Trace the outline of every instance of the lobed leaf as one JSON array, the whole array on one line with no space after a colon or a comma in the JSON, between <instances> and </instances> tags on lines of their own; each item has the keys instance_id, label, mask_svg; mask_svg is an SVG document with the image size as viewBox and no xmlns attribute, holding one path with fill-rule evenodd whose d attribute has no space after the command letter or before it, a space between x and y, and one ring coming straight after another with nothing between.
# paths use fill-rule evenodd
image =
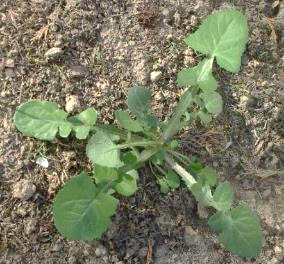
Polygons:
<instances>
[{"instance_id":1,"label":"lobed leaf","mask_svg":"<svg viewBox=\"0 0 284 264\"><path fill-rule=\"evenodd\" d=\"M217 181L217 174L215 170L213 168L209 167L206 166L199 171L197 175L198 179L198 181L202 186L207 185L209 185L211 187L216 185Z\"/></svg>"},{"instance_id":2,"label":"lobed leaf","mask_svg":"<svg viewBox=\"0 0 284 264\"><path fill-rule=\"evenodd\" d=\"M203 111L199 111L197 114L197 115L200 119L201 123L204 125L209 125L207 124L211 123L212 119L212 116L207 113L206 113Z\"/></svg>"},{"instance_id":3,"label":"lobed leaf","mask_svg":"<svg viewBox=\"0 0 284 264\"><path fill-rule=\"evenodd\" d=\"M97 118L97 113L95 109L93 108L89 108L75 116L68 118L68 120L72 125L72 129L74 130L76 138L81 139L85 139L88 137L91 127L91 126L95 125Z\"/></svg>"},{"instance_id":4,"label":"lobed leaf","mask_svg":"<svg viewBox=\"0 0 284 264\"><path fill-rule=\"evenodd\" d=\"M111 139L111 137L107 134L101 131L98 131L97 133L90 138L87 144L86 149L86 153L89 159L95 164L106 167L110 167L114 168L122 166L123 164L120 160L120 152L118 148L116 146Z\"/></svg>"},{"instance_id":5,"label":"lobed leaf","mask_svg":"<svg viewBox=\"0 0 284 264\"><path fill-rule=\"evenodd\" d=\"M217 213L210 217L209 222L209 226L213 229L220 233L219 238L222 243L229 249L234 253L240 256L245 257L255 257L259 255L261 249L262 241L262 236L260 223L257 217L249 207L249 206L245 204L241 204L226 214L222 211Z\"/></svg>"},{"instance_id":6,"label":"lobed leaf","mask_svg":"<svg viewBox=\"0 0 284 264\"><path fill-rule=\"evenodd\" d=\"M128 197L134 194L137 190L137 181L138 175L137 171L133 170L126 173L120 173L121 181L117 183L114 189L120 194L124 196Z\"/></svg>"},{"instance_id":7,"label":"lobed leaf","mask_svg":"<svg viewBox=\"0 0 284 264\"><path fill-rule=\"evenodd\" d=\"M185 114L187 109L193 104L194 100L192 92L192 89L188 88L181 96L180 100L174 112L173 116L169 121L167 125L166 125L162 136L164 140L168 139L176 133L181 127L181 117Z\"/></svg>"},{"instance_id":8,"label":"lobed leaf","mask_svg":"<svg viewBox=\"0 0 284 264\"><path fill-rule=\"evenodd\" d=\"M245 16L241 12L231 9L216 12L206 18L196 32L185 39L185 42L194 49L204 54L208 54L212 57L216 57L219 66L231 72L237 73L239 71L241 63L241 57L248 39L248 25Z\"/></svg>"},{"instance_id":9,"label":"lobed leaf","mask_svg":"<svg viewBox=\"0 0 284 264\"><path fill-rule=\"evenodd\" d=\"M222 112L223 106L223 101L221 95L214 91L210 92L202 93L198 96L204 101L205 107L209 113L216 114L218 114Z\"/></svg>"},{"instance_id":10,"label":"lobed leaf","mask_svg":"<svg viewBox=\"0 0 284 264\"><path fill-rule=\"evenodd\" d=\"M115 212L119 201L112 196L102 191L97 187L94 184L89 176L84 171L78 176L72 177L64 187L57 193L53 206L53 211L55 226L66 238L76 240L91 240L99 238L106 230L110 224L110 218Z\"/></svg>"},{"instance_id":11,"label":"lobed leaf","mask_svg":"<svg viewBox=\"0 0 284 264\"><path fill-rule=\"evenodd\" d=\"M150 91L146 88L142 86L136 86L129 89L126 103L132 113L141 121L147 125L151 127L156 127L158 123L158 119L156 117L149 114L151 108L150 104L151 100L151 95Z\"/></svg>"},{"instance_id":12,"label":"lobed leaf","mask_svg":"<svg viewBox=\"0 0 284 264\"><path fill-rule=\"evenodd\" d=\"M135 132L139 132L143 131L143 128L140 123L131 119L130 115L126 112L122 110L119 110L115 112L116 118L122 127L130 131Z\"/></svg>"},{"instance_id":13,"label":"lobed leaf","mask_svg":"<svg viewBox=\"0 0 284 264\"><path fill-rule=\"evenodd\" d=\"M64 111L59 109L56 103L46 101L36 100L32 100L25 103L21 104L17 110L14 115L14 123L18 130L27 136L34 137L38 139L45 140L53 140L59 130L61 137L66 137L70 134L71 130L71 126L66 119L68 114Z\"/></svg>"},{"instance_id":14,"label":"lobed leaf","mask_svg":"<svg viewBox=\"0 0 284 264\"><path fill-rule=\"evenodd\" d=\"M218 85L216 79L213 77L212 72L212 68L213 58L209 59L205 59L202 61L196 66L195 67L181 70L178 74L177 81L179 86L189 86L198 85L203 91L207 92L216 90Z\"/></svg>"}]
</instances>

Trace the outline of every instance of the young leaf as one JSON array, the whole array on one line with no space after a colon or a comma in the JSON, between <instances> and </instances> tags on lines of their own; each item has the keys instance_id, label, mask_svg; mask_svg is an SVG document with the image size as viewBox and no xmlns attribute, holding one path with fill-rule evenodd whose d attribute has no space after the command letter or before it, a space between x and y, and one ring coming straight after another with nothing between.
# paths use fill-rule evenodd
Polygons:
<instances>
[{"instance_id":1,"label":"young leaf","mask_svg":"<svg viewBox=\"0 0 284 264\"><path fill-rule=\"evenodd\" d=\"M53 212L55 224L56 227L66 238L74 240L91 240L100 238L103 233L110 226L110 218L115 212L118 204L118 200L106 193L100 191L94 184L89 176L83 171L79 176L72 177L64 187L57 193L53 206Z\"/></svg>"},{"instance_id":2,"label":"young leaf","mask_svg":"<svg viewBox=\"0 0 284 264\"><path fill-rule=\"evenodd\" d=\"M113 168L122 166L123 164L120 160L120 151L112 141L108 134L101 132L103 131L98 131L97 133L90 138L86 147L86 153L88 157L93 163L106 167L111 167Z\"/></svg>"},{"instance_id":3,"label":"young leaf","mask_svg":"<svg viewBox=\"0 0 284 264\"><path fill-rule=\"evenodd\" d=\"M144 118L147 114L150 108L151 94L149 90L142 86L136 86L129 89L128 93L127 102L126 100L127 105L131 111L137 118L144 119Z\"/></svg>"},{"instance_id":4,"label":"young leaf","mask_svg":"<svg viewBox=\"0 0 284 264\"><path fill-rule=\"evenodd\" d=\"M191 174L195 177L197 177L198 173L204 168L204 165L197 160L196 159L192 161L189 165L187 169L190 173Z\"/></svg>"},{"instance_id":5,"label":"young leaf","mask_svg":"<svg viewBox=\"0 0 284 264\"><path fill-rule=\"evenodd\" d=\"M163 134L162 136L164 140L167 140L168 139L176 133L180 128L181 123L180 118L181 120L182 115L184 115L187 109L188 108L193 104L194 100L192 90L191 88L188 88L182 95L178 104L176 107L173 117L170 119L163 132Z\"/></svg>"},{"instance_id":6,"label":"young leaf","mask_svg":"<svg viewBox=\"0 0 284 264\"><path fill-rule=\"evenodd\" d=\"M126 100L127 105L133 114L141 121L147 125L151 127L156 127L158 123L158 119L155 117L149 114L151 108L150 106L151 98L151 94L149 90L142 86L136 86L129 89L128 95L127 102Z\"/></svg>"},{"instance_id":7,"label":"young leaf","mask_svg":"<svg viewBox=\"0 0 284 264\"><path fill-rule=\"evenodd\" d=\"M115 112L116 118L123 128L124 128L130 131L134 132L138 132L143 131L143 130L142 126L138 122L131 119L130 115L126 112L122 110L119 110Z\"/></svg>"},{"instance_id":8,"label":"young leaf","mask_svg":"<svg viewBox=\"0 0 284 264\"><path fill-rule=\"evenodd\" d=\"M205 103L205 107L209 113L216 114L218 114L222 112L223 106L223 102L222 98L219 93L212 91L214 92L202 93L201 92L200 96L204 102Z\"/></svg>"},{"instance_id":9,"label":"young leaf","mask_svg":"<svg viewBox=\"0 0 284 264\"><path fill-rule=\"evenodd\" d=\"M160 188L160 192L164 194L167 194L168 193L170 189L164 177L163 178L159 178L157 182Z\"/></svg>"},{"instance_id":10,"label":"young leaf","mask_svg":"<svg viewBox=\"0 0 284 264\"><path fill-rule=\"evenodd\" d=\"M160 150L154 155L153 156L151 159L152 161L158 165L162 165L164 163L165 159L165 154L166 156L165 150L161 149L163 150Z\"/></svg>"},{"instance_id":11,"label":"young leaf","mask_svg":"<svg viewBox=\"0 0 284 264\"><path fill-rule=\"evenodd\" d=\"M127 152L126 154L121 157L122 162L123 162L127 165L135 164L137 160L137 156L132 152Z\"/></svg>"},{"instance_id":12,"label":"young leaf","mask_svg":"<svg viewBox=\"0 0 284 264\"><path fill-rule=\"evenodd\" d=\"M196 66L195 67L182 70L178 73L177 81L179 86L187 86L198 85L203 91L207 91L207 92L216 90L217 88L217 82L213 76L212 73L212 68L213 58L209 59L205 59L202 61Z\"/></svg>"},{"instance_id":13,"label":"young leaf","mask_svg":"<svg viewBox=\"0 0 284 264\"><path fill-rule=\"evenodd\" d=\"M97 113L95 109L93 108L87 108L87 109L80 113L81 114L76 115L76 118L84 124L91 126L95 125L96 123L97 117Z\"/></svg>"},{"instance_id":14,"label":"young leaf","mask_svg":"<svg viewBox=\"0 0 284 264\"><path fill-rule=\"evenodd\" d=\"M257 217L249 207L249 206L245 204L241 204L226 214L223 212L218 212L209 218L209 226L213 229L220 233L219 238L222 243L229 249L234 253L240 256L245 257L255 257L259 255L261 249L262 241L262 236L260 223Z\"/></svg>"},{"instance_id":15,"label":"young leaf","mask_svg":"<svg viewBox=\"0 0 284 264\"><path fill-rule=\"evenodd\" d=\"M204 54L207 54L217 58L217 62L219 66L229 71L236 73L239 71L241 63L241 56L244 51L246 43L248 39L248 28L245 16L240 12L236 10L231 10L230 9L216 12L206 18L196 32L185 39L185 42L194 49Z\"/></svg>"},{"instance_id":16,"label":"young leaf","mask_svg":"<svg viewBox=\"0 0 284 264\"><path fill-rule=\"evenodd\" d=\"M170 188L175 189L179 187L180 185L180 179L178 175L172 170L169 170L167 173L165 178L166 182Z\"/></svg>"},{"instance_id":17,"label":"young leaf","mask_svg":"<svg viewBox=\"0 0 284 264\"><path fill-rule=\"evenodd\" d=\"M96 184L113 182L114 181L118 180L118 173L116 169L114 168L104 167L97 164L95 164L94 168L95 180Z\"/></svg>"},{"instance_id":18,"label":"young leaf","mask_svg":"<svg viewBox=\"0 0 284 264\"><path fill-rule=\"evenodd\" d=\"M120 194L124 196L128 197L134 194L137 190L137 177L134 175L137 175L137 173L129 172L127 174L125 173L121 173L120 176L123 179L115 185L114 189Z\"/></svg>"},{"instance_id":19,"label":"young leaf","mask_svg":"<svg viewBox=\"0 0 284 264\"><path fill-rule=\"evenodd\" d=\"M212 116L207 113L206 113L203 111L199 111L197 114L197 115L200 119L201 123L204 125L209 125L207 124L211 123L212 119Z\"/></svg>"},{"instance_id":20,"label":"young leaf","mask_svg":"<svg viewBox=\"0 0 284 264\"><path fill-rule=\"evenodd\" d=\"M204 167L199 171L197 175L198 177L198 181L202 186L207 185L209 185L211 187L216 185L217 181L217 174L215 170L213 168L209 167Z\"/></svg>"},{"instance_id":21,"label":"young leaf","mask_svg":"<svg viewBox=\"0 0 284 264\"><path fill-rule=\"evenodd\" d=\"M232 205L233 197L233 191L231 185L227 182L223 182L218 185L213 195L214 206L217 210L222 211L226 211L230 209Z\"/></svg>"},{"instance_id":22,"label":"young leaf","mask_svg":"<svg viewBox=\"0 0 284 264\"><path fill-rule=\"evenodd\" d=\"M81 113L75 116L68 118L68 120L71 124L76 136L76 138L81 139L86 139L89 134L89 133L91 126L95 125L97 118L97 113L95 109L93 108L89 108L87 109Z\"/></svg>"},{"instance_id":23,"label":"young leaf","mask_svg":"<svg viewBox=\"0 0 284 264\"><path fill-rule=\"evenodd\" d=\"M66 119L68 114L62 110L59 109L56 103L44 101L37 100L33 100L22 104L20 106L17 110L14 116L14 123L18 130L22 132L24 135L37 138L43 140L53 140L60 129L60 136L67 137L71 131L70 126Z\"/></svg>"}]
</instances>

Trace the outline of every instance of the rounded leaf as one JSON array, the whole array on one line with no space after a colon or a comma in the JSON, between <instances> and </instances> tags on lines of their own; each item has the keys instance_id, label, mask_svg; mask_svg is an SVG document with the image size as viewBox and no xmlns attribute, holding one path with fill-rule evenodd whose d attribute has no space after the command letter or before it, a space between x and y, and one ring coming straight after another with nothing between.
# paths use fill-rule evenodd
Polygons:
<instances>
[{"instance_id":1,"label":"rounded leaf","mask_svg":"<svg viewBox=\"0 0 284 264\"><path fill-rule=\"evenodd\" d=\"M217 58L217 62L219 66L231 72L237 73L239 71L241 63L241 57L248 39L248 28L246 18L241 12L231 9L218 11L207 17L197 31L189 36L185 41L190 47L204 54L208 54Z\"/></svg>"},{"instance_id":2,"label":"rounded leaf","mask_svg":"<svg viewBox=\"0 0 284 264\"><path fill-rule=\"evenodd\" d=\"M52 102L37 100L33 100L22 104L20 106L17 110L14 116L14 123L18 130L27 136L34 137L38 139L45 140L53 140L55 137L60 128L60 135L66 137L68 136L71 131L70 125L66 119L68 114L62 110L59 109L56 103Z\"/></svg>"},{"instance_id":3,"label":"rounded leaf","mask_svg":"<svg viewBox=\"0 0 284 264\"><path fill-rule=\"evenodd\" d=\"M84 171L78 176L72 177L69 181L58 193L55 199L53 207L53 212L55 225L59 232L69 239L76 240L91 240L99 238L106 230L110 224L110 218L115 212L118 204L118 200L106 193L100 191L94 184L89 176Z\"/></svg>"}]
</instances>

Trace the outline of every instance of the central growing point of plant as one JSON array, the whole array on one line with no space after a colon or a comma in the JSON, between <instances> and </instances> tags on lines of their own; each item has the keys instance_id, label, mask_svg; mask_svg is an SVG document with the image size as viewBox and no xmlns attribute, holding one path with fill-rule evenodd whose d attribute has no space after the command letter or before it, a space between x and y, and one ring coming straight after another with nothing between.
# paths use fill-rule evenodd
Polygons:
<instances>
[{"instance_id":1,"label":"central growing point of plant","mask_svg":"<svg viewBox=\"0 0 284 264\"><path fill-rule=\"evenodd\" d=\"M44 140L53 140L57 134L65 138L73 132L78 139L88 139L86 154L93 164L93 171L89 174L83 171L77 176L72 177L58 193L54 202L53 209L55 226L66 238L78 240L90 240L100 238L109 226L118 205L117 193L127 197L133 195L137 189L138 173L136 169L142 166L147 162L151 162L158 183L162 193L166 193L172 188L178 188L180 184L180 177L199 203L204 206L213 208L217 211L209 219L209 226L219 233L220 241L234 253L244 257L254 257L260 253L262 236L260 222L247 204L241 203L236 207L232 209L233 197L233 191L229 182L219 182L215 170L188 158L177 150L178 142L172 138L176 133L196 120L207 126L212 120L212 116L219 114L222 110L223 104L221 96L217 91L218 84L212 72L212 66L215 60L220 67L235 74L239 71L241 63L241 57L248 39L248 29L246 19L239 11L229 9L216 12L206 18L196 32L185 39L188 46L204 55L204 59L195 67L182 70L178 75L178 85L186 88L179 101L171 119L162 123L150 112L151 94L145 87L135 86L129 90L126 104L134 118L126 111L122 110L116 111L115 115L120 127L96 124L97 114L96 109L90 108L75 116L70 117L53 102L34 100L24 103L19 107L14 116L14 122L16 126L24 135Z\"/></svg>"}]
</instances>

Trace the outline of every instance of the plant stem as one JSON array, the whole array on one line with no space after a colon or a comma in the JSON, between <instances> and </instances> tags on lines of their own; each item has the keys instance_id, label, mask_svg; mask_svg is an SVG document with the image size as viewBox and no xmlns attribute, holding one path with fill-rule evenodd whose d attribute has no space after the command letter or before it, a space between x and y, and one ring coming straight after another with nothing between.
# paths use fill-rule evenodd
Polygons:
<instances>
[{"instance_id":1,"label":"plant stem","mask_svg":"<svg viewBox=\"0 0 284 264\"><path fill-rule=\"evenodd\" d=\"M182 167L174 160L168 155L166 155L165 159L169 166L179 175L180 175L183 180L188 188L191 189L192 185L196 183L196 181L193 176Z\"/></svg>"},{"instance_id":2,"label":"plant stem","mask_svg":"<svg viewBox=\"0 0 284 264\"><path fill-rule=\"evenodd\" d=\"M152 162L159 172L166 176L167 174L165 170L164 170L158 165L154 162Z\"/></svg>"}]
</instances>

